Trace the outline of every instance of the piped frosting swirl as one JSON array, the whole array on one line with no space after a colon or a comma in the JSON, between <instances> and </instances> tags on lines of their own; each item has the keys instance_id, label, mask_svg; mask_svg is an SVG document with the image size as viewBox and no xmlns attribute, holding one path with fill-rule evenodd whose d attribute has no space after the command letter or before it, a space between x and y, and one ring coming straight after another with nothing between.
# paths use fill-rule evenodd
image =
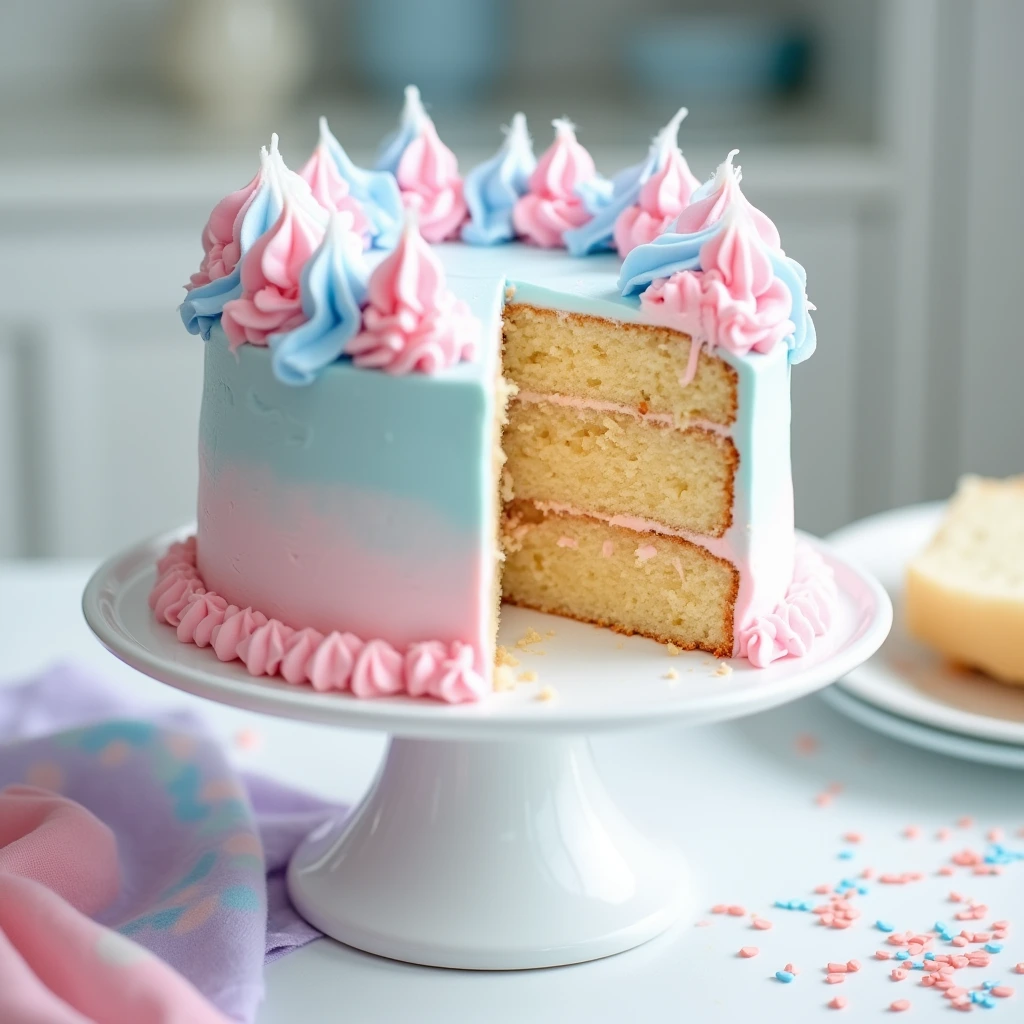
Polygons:
<instances>
[{"instance_id":1,"label":"piped frosting swirl","mask_svg":"<svg viewBox=\"0 0 1024 1024\"><path fill-rule=\"evenodd\" d=\"M378 167L394 173L406 208L416 212L423 237L430 242L439 242L458 237L459 231L468 214L463 192L463 184L455 155L441 140L434 124L423 106L418 89L410 84L405 91L405 104L397 132L386 141L378 161Z\"/></svg>"},{"instance_id":2,"label":"piped frosting swirl","mask_svg":"<svg viewBox=\"0 0 1024 1024\"><path fill-rule=\"evenodd\" d=\"M531 243L548 249L563 246L565 233L586 223L592 217L579 192L596 179L595 165L588 151L577 141L573 124L564 118L553 122L556 139L541 157L529 178L527 194L518 199L513 210L513 223L518 234Z\"/></svg>"},{"instance_id":3,"label":"piped frosting swirl","mask_svg":"<svg viewBox=\"0 0 1024 1024\"><path fill-rule=\"evenodd\" d=\"M503 144L495 156L474 168L465 178L464 192L470 219L460 230L463 241L476 245L491 245L512 240L515 236L513 210L518 200L528 192L530 177L537 165L524 114L520 112L514 115Z\"/></svg>"}]
</instances>

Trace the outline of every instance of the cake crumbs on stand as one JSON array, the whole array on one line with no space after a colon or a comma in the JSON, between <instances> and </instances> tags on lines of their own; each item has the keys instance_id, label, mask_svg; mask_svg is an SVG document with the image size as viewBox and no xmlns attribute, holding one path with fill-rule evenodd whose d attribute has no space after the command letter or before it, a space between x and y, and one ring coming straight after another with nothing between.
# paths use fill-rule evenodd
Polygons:
<instances>
[{"instance_id":1,"label":"cake crumbs on stand","mask_svg":"<svg viewBox=\"0 0 1024 1024\"><path fill-rule=\"evenodd\" d=\"M515 689L516 682L514 674L511 667L506 664L501 664L496 667L494 673L494 689L499 692L507 692Z\"/></svg>"},{"instance_id":2,"label":"cake crumbs on stand","mask_svg":"<svg viewBox=\"0 0 1024 1024\"><path fill-rule=\"evenodd\" d=\"M519 660L512 655L505 646L500 645L496 647L495 656L495 666L501 666L516 667L520 664Z\"/></svg>"},{"instance_id":3,"label":"cake crumbs on stand","mask_svg":"<svg viewBox=\"0 0 1024 1024\"><path fill-rule=\"evenodd\" d=\"M542 688L538 693L536 698L538 701L546 703L554 701L557 697L557 692L554 687L547 685Z\"/></svg>"},{"instance_id":4,"label":"cake crumbs on stand","mask_svg":"<svg viewBox=\"0 0 1024 1024\"><path fill-rule=\"evenodd\" d=\"M515 644L516 648L526 651L532 645L542 642L544 638L541 634L531 627L529 627L524 635ZM534 650L529 653L539 653Z\"/></svg>"},{"instance_id":5,"label":"cake crumbs on stand","mask_svg":"<svg viewBox=\"0 0 1024 1024\"><path fill-rule=\"evenodd\" d=\"M717 677L727 677L733 673L733 669L731 665L724 661L719 661L713 674Z\"/></svg>"},{"instance_id":6,"label":"cake crumbs on stand","mask_svg":"<svg viewBox=\"0 0 1024 1024\"><path fill-rule=\"evenodd\" d=\"M538 676L536 672L532 670L526 670L518 674L517 681L521 683L532 683L538 681Z\"/></svg>"},{"instance_id":7,"label":"cake crumbs on stand","mask_svg":"<svg viewBox=\"0 0 1024 1024\"><path fill-rule=\"evenodd\" d=\"M668 656L673 657L677 657L682 653L681 648L670 642L665 645Z\"/></svg>"},{"instance_id":8,"label":"cake crumbs on stand","mask_svg":"<svg viewBox=\"0 0 1024 1024\"><path fill-rule=\"evenodd\" d=\"M671 669L662 675L662 678L673 682L679 680L679 673L675 669Z\"/></svg>"}]
</instances>

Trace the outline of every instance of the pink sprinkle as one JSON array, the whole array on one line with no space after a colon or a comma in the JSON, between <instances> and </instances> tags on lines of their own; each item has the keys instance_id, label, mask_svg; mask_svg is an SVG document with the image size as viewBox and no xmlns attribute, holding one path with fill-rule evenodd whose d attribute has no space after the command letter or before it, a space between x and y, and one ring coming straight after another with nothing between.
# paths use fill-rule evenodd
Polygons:
<instances>
[{"instance_id":1,"label":"pink sprinkle","mask_svg":"<svg viewBox=\"0 0 1024 1024\"><path fill-rule=\"evenodd\" d=\"M990 932L975 932L972 941L976 943L983 943L988 942L992 937Z\"/></svg>"},{"instance_id":2,"label":"pink sprinkle","mask_svg":"<svg viewBox=\"0 0 1024 1024\"><path fill-rule=\"evenodd\" d=\"M952 876L954 872L952 868L946 865L944 865L938 869L937 874L940 876Z\"/></svg>"},{"instance_id":3,"label":"pink sprinkle","mask_svg":"<svg viewBox=\"0 0 1024 1024\"><path fill-rule=\"evenodd\" d=\"M887 960L891 958L891 954L887 951L883 950L877 950L874 955L876 959L881 960Z\"/></svg>"},{"instance_id":4,"label":"pink sprinkle","mask_svg":"<svg viewBox=\"0 0 1024 1024\"><path fill-rule=\"evenodd\" d=\"M899 933L893 933L887 937L887 942L892 945L902 946L907 944L906 943L903 935Z\"/></svg>"},{"instance_id":5,"label":"pink sprinkle","mask_svg":"<svg viewBox=\"0 0 1024 1024\"><path fill-rule=\"evenodd\" d=\"M983 855L970 849L965 849L957 853L953 854L951 858L952 862L958 866L973 866L983 863Z\"/></svg>"},{"instance_id":6,"label":"pink sprinkle","mask_svg":"<svg viewBox=\"0 0 1024 1024\"><path fill-rule=\"evenodd\" d=\"M919 838L921 831L919 827L915 825L907 826L903 831L903 837L909 839L914 839Z\"/></svg>"},{"instance_id":7,"label":"pink sprinkle","mask_svg":"<svg viewBox=\"0 0 1024 1024\"><path fill-rule=\"evenodd\" d=\"M813 893L821 895L826 894L830 892L830 887L826 884L820 884L814 888Z\"/></svg>"},{"instance_id":8,"label":"pink sprinkle","mask_svg":"<svg viewBox=\"0 0 1024 1024\"><path fill-rule=\"evenodd\" d=\"M958 912L954 917L958 920L970 920L974 919L974 912L968 910Z\"/></svg>"},{"instance_id":9,"label":"pink sprinkle","mask_svg":"<svg viewBox=\"0 0 1024 1024\"><path fill-rule=\"evenodd\" d=\"M997 929L993 931L992 936L994 939L999 940L1006 938L1008 932L1004 929Z\"/></svg>"},{"instance_id":10,"label":"pink sprinkle","mask_svg":"<svg viewBox=\"0 0 1024 1024\"><path fill-rule=\"evenodd\" d=\"M990 994L999 998L1006 998L1010 997L1014 994L1014 990L1012 987L999 985L994 987L989 990Z\"/></svg>"},{"instance_id":11,"label":"pink sprinkle","mask_svg":"<svg viewBox=\"0 0 1024 1024\"><path fill-rule=\"evenodd\" d=\"M860 971L861 967L860 962L855 959L848 961L846 966L849 972L856 972Z\"/></svg>"},{"instance_id":12,"label":"pink sprinkle","mask_svg":"<svg viewBox=\"0 0 1024 1024\"><path fill-rule=\"evenodd\" d=\"M795 975L799 973L796 967L790 963L785 964L785 971Z\"/></svg>"},{"instance_id":13,"label":"pink sprinkle","mask_svg":"<svg viewBox=\"0 0 1024 1024\"><path fill-rule=\"evenodd\" d=\"M738 905L731 905L726 909L729 916L746 916L746 911L742 906Z\"/></svg>"},{"instance_id":14,"label":"pink sprinkle","mask_svg":"<svg viewBox=\"0 0 1024 1024\"><path fill-rule=\"evenodd\" d=\"M835 996L828 1004L828 1008L839 1010L844 1008L848 1005L846 999L841 996Z\"/></svg>"},{"instance_id":15,"label":"pink sprinkle","mask_svg":"<svg viewBox=\"0 0 1024 1024\"><path fill-rule=\"evenodd\" d=\"M740 948L739 952L739 956L743 958L751 958L757 956L759 952L759 948L754 946L745 946Z\"/></svg>"},{"instance_id":16,"label":"pink sprinkle","mask_svg":"<svg viewBox=\"0 0 1024 1024\"><path fill-rule=\"evenodd\" d=\"M832 927L838 929L843 929L847 928L851 926L853 922L848 919L838 919L833 921Z\"/></svg>"},{"instance_id":17,"label":"pink sprinkle","mask_svg":"<svg viewBox=\"0 0 1024 1024\"><path fill-rule=\"evenodd\" d=\"M832 796L828 793L821 793L816 796L814 801L817 806L822 807L828 806L832 801Z\"/></svg>"},{"instance_id":18,"label":"pink sprinkle","mask_svg":"<svg viewBox=\"0 0 1024 1024\"><path fill-rule=\"evenodd\" d=\"M894 1012L901 1012L909 1009L911 1005L909 1001L905 999L901 999L895 1001L890 1004L890 1009Z\"/></svg>"},{"instance_id":19,"label":"pink sprinkle","mask_svg":"<svg viewBox=\"0 0 1024 1024\"><path fill-rule=\"evenodd\" d=\"M986 838L989 842L996 843L1001 842L1003 839L1005 834L1003 828L995 827L988 831Z\"/></svg>"},{"instance_id":20,"label":"pink sprinkle","mask_svg":"<svg viewBox=\"0 0 1024 1024\"><path fill-rule=\"evenodd\" d=\"M935 985L937 979L934 974L928 974L923 976L920 983L924 987L931 987Z\"/></svg>"},{"instance_id":21,"label":"pink sprinkle","mask_svg":"<svg viewBox=\"0 0 1024 1024\"><path fill-rule=\"evenodd\" d=\"M827 969L828 973L846 973L848 970L848 965L844 963L828 962Z\"/></svg>"},{"instance_id":22,"label":"pink sprinkle","mask_svg":"<svg viewBox=\"0 0 1024 1024\"><path fill-rule=\"evenodd\" d=\"M768 930L772 928L772 922L768 920L756 917L752 921L752 928L759 930Z\"/></svg>"},{"instance_id":23,"label":"pink sprinkle","mask_svg":"<svg viewBox=\"0 0 1024 1024\"><path fill-rule=\"evenodd\" d=\"M1020 974L1024 974L1024 962L1020 962L1015 965L1013 969L1016 973Z\"/></svg>"},{"instance_id":24,"label":"pink sprinkle","mask_svg":"<svg viewBox=\"0 0 1024 1024\"><path fill-rule=\"evenodd\" d=\"M831 973L826 976L826 982L829 984L836 984L843 983L846 977L845 973Z\"/></svg>"},{"instance_id":25,"label":"pink sprinkle","mask_svg":"<svg viewBox=\"0 0 1024 1024\"><path fill-rule=\"evenodd\" d=\"M1003 920L998 921L994 921L992 925L993 929L997 929L1004 930L1009 928L1009 921Z\"/></svg>"},{"instance_id":26,"label":"pink sprinkle","mask_svg":"<svg viewBox=\"0 0 1024 1024\"><path fill-rule=\"evenodd\" d=\"M938 830L936 837L939 840L946 840L950 837L951 833L950 829L943 827Z\"/></svg>"},{"instance_id":27,"label":"pink sprinkle","mask_svg":"<svg viewBox=\"0 0 1024 1024\"><path fill-rule=\"evenodd\" d=\"M843 837L844 841L855 844L862 842L862 835L857 832L848 832Z\"/></svg>"},{"instance_id":28,"label":"pink sprinkle","mask_svg":"<svg viewBox=\"0 0 1024 1024\"><path fill-rule=\"evenodd\" d=\"M891 978L896 981L903 981L907 976L907 971L901 968L894 968L891 972Z\"/></svg>"},{"instance_id":29,"label":"pink sprinkle","mask_svg":"<svg viewBox=\"0 0 1024 1024\"><path fill-rule=\"evenodd\" d=\"M964 898L960 893L954 891L950 891L948 898L950 902L954 902L956 903L963 902Z\"/></svg>"},{"instance_id":30,"label":"pink sprinkle","mask_svg":"<svg viewBox=\"0 0 1024 1024\"><path fill-rule=\"evenodd\" d=\"M952 956L952 963L955 968L960 969L968 966L968 957L961 955Z\"/></svg>"},{"instance_id":31,"label":"pink sprinkle","mask_svg":"<svg viewBox=\"0 0 1024 1024\"><path fill-rule=\"evenodd\" d=\"M727 912L728 906L724 904L717 904L712 907L711 912L714 914L723 914Z\"/></svg>"},{"instance_id":32,"label":"pink sprinkle","mask_svg":"<svg viewBox=\"0 0 1024 1024\"><path fill-rule=\"evenodd\" d=\"M970 816L960 817L956 823L959 828L970 828L973 824L973 820Z\"/></svg>"},{"instance_id":33,"label":"pink sprinkle","mask_svg":"<svg viewBox=\"0 0 1024 1024\"><path fill-rule=\"evenodd\" d=\"M945 991L955 987L955 982L950 978L941 975L935 983L935 987L941 991Z\"/></svg>"},{"instance_id":34,"label":"pink sprinkle","mask_svg":"<svg viewBox=\"0 0 1024 1024\"><path fill-rule=\"evenodd\" d=\"M812 755L818 751L820 744L818 739L814 736L808 733L804 733L797 736L794 742L794 745L798 753L807 756Z\"/></svg>"},{"instance_id":35,"label":"pink sprinkle","mask_svg":"<svg viewBox=\"0 0 1024 1024\"><path fill-rule=\"evenodd\" d=\"M933 960L931 961L924 961L922 965L924 972L938 972L941 966L938 962Z\"/></svg>"},{"instance_id":36,"label":"pink sprinkle","mask_svg":"<svg viewBox=\"0 0 1024 1024\"><path fill-rule=\"evenodd\" d=\"M819 917L819 924L823 925L827 927L832 925L835 919L831 913L827 913L829 914L824 914Z\"/></svg>"},{"instance_id":37,"label":"pink sprinkle","mask_svg":"<svg viewBox=\"0 0 1024 1024\"><path fill-rule=\"evenodd\" d=\"M908 953L912 956L916 956L920 955L923 951L923 946L917 943L910 943L908 946Z\"/></svg>"},{"instance_id":38,"label":"pink sprinkle","mask_svg":"<svg viewBox=\"0 0 1024 1024\"><path fill-rule=\"evenodd\" d=\"M864 879L871 879L874 873L874 869L870 867L867 867L862 870L860 877Z\"/></svg>"},{"instance_id":39,"label":"pink sprinkle","mask_svg":"<svg viewBox=\"0 0 1024 1024\"><path fill-rule=\"evenodd\" d=\"M951 940L951 944L958 947L962 947L968 944L969 940L963 936L958 935Z\"/></svg>"},{"instance_id":40,"label":"pink sprinkle","mask_svg":"<svg viewBox=\"0 0 1024 1024\"><path fill-rule=\"evenodd\" d=\"M967 995L968 990L962 987L957 986L947 990L944 997L951 1000Z\"/></svg>"}]
</instances>

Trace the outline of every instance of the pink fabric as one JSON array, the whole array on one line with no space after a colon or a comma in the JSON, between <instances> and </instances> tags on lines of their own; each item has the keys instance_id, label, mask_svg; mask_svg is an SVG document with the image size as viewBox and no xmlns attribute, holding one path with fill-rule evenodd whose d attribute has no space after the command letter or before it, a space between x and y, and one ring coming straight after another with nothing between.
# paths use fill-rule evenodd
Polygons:
<instances>
[{"instance_id":1,"label":"pink fabric","mask_svg":"<svg viewBox=\"0 0 1024 1024\"><path fill-rule=\"evenodd\" d=\"M115 840L111 830L80 805L44 789L20 784L0 791L0 1020L7 1024L227 1024L227 1019L210 1006L188 982L155 956L127 938L92 921L87 915L102 911L118 895L120 872Z\"/></svg>"},{"instance_id":2,"label":"pink fabric","mask_svg":"<svg viewBox=\"0 0 1024 1024\"><path fill-rule=\"evenodd\" d=\"M249 250L241 269L242 296L225 303L221 324L233 350L245 342L266 346L270 334L293 330L307 319L301 304L300 281L302 269L324 238L327 223L314 218L307 207L286 194L282 213L276 222Z\"/></svg>"},{"instance_id":3,"label":"pink fabric","mask_svg":"<svg viewBox=\"0 0 1024 1024\"><path fill-rule=\"evenodd\" d=\"M563 245L563 235L566 230L581 226L590 219L591 215L577 194L577 187L592 180L596 174L594 162L587 150L577 142L573 125L567 121L555 121L556 135L554 142L542 156L529 180L529 191L517 201L513 209L513 223L517 233L529 242L542 247L555 248Z\"/></svg>"},{"instance_id":4,"label":"pink fabric","mask_svg":"<svg viewBox=\"0 0 1024 1024\"><path fill-rule=\"evenodd\" d=\"M356 366L383 370L396 375L418 372L431 374L473 357L481 325L471 314L466 303L458 299L448 287L442 265L417 228L411 214L396 248L372 273L368 287L368 305L364 311L362 330L347 343L345 353L352 356Z\"/></svg>"},{"instance_id":5,"label":"pink fabric","mask_svg":"<svg viewBox=\"0 0 1024 1024\"><path fill-rule=\"evenodd\" d=\"M701 271L683 271L653 282L641 296L641 307L650 322L667 323L691 336L698 343L692 346L688 374L692 378L701 345L724 348L737 355L754 352L767 352L796 330L791 320L792 296L784 282L775 277L770 257L747 210L734 206L726 210L724 226L700 249Z\"/></svg>"}]
</instances>

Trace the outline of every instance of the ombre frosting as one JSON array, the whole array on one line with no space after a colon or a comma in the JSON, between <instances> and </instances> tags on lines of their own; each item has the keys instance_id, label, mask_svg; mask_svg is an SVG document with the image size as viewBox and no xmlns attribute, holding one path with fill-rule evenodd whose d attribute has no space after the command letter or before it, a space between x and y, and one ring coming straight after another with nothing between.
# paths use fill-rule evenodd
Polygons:
<instances>
[{"instance_id":1,"label":"ombre frosting","mask_svg":"<svg viewBox=\"0 0 1024 1024\"><path fill-rule=\"evenodd\" d=\"M461 229L461 238L467 243L477 245L491 245L512 240L516 236L512 213L516 203L529 190L529 179L537 165L524 114L516 112L506 133L505 141L495 156L474 168L465 178L464 193L470 219Z\"/></svg>"},{"instance_id":2,"label":"ombre frosting","mask_svg":"<svg viewBox=\"0 0 1024 1024\"><path fill-rule=\"evenodd\" d=\"M345 350L357 367L381 369L391 374L400 375L412 372L433 373L472 358L479 336L480 324L471 314L467 305L448 288L442 265L417 228L415 214L409 214L401 239L394 251L377 266L370 278L362 331L350 340Z\"/></svg>"},{"instance_id":3,"label":"ombre frosting","mask_svg":"<svg viewBox=\"0 0 1024 1024\"><path fill-rule=\"evenodd\" d=\"M691 195L699 186L678 146L678 130L688 111L682 107L655 138L645 160L621 172L612 180L610 194L590 200L592 218L580 227L565 232L564 241L571 254L580 255L617 247L621 256L637 245L655 238L687 204Z\"/></svg>"},{"instance_id":4,"label":"ombre frosting","mask_svg":"<svg viewBox=\"0 0 1024 1024\"><path fill-rule=\"evenodd\" d=\"M639 294L643 319L689 333L698 343L691 351L689 376L693 375L700 346L722 347L737 355L768 352L778 343L786 344L792 364L810 357L816 344L803 267L783 253L775 224L746 200L739 188L740 172L732 163L733 150L708 185L699 190L665 233L627 253L618 282L624 295Z\"/></svg>"},{"instance_id":5,"label":"ombre frosting","mask_svg":"<svg viewBox=\"0 0 1024 1024\"><path fill-rule=\"evenodd\" d=\"M356 232L352 214L345 212L332 215L322 242L301 271L299 288L301 308L305 321L292 329L270 335L269 342L273 352L272 364L275 376L285 384L309 385L325 367L340 357L346 346L361 328L361 307L366 300L368 270L363 256L362 237Z\"/></svg>"},{"instance_id":6,"label":"ombre frosting","mask_svg":"<svg viewBox=\"0 0 1024 1024\"><path fill-rule=\"evenodd\" d=\"M378 168L393 173L398 183L405 208L416 211L422 236L429 242L439 242L458 237L460 229L467 216L467 207L463 194L463 184L455 155L441 140L431 119L424 109L418 89L409 85L405 92L405 103L398 130L385 143L378 161Z\"/></svg>"},{"instance_id":7,"label":"ombre frosting","mask_svg":"<svg viewBox=\"0 0 1024 1024\"><path fill-rule=\"evenodd\" d=\"M323 634L312 628L296 629L251 608L239 608L206 588L196 568L195 537L173 544L157 566L158 577L150 593L149 604L157 619L173 627L180 642L211 648L222 662L240 660L252 676L279 676L292 685L309 685L320 692L335 691L348 692L362 699L406 694L416 697L431 697L451 704L479 700L486 691L486 683L474 667L473 648L456 640L448 644L437 641L417 642L400 651L382 639L363 640L348 632Z\"/></svg>"},{"instance_id":8,"label":"ombre frosting","mask_svg":"<svg viewBox=\"0 0 1024 1024\"><path fill-rule=\"evenodd\" d=\"M320 144L330 156L341 179L345 182L350 196L356 201L369 221L369 230L372 248L389 249L394 246L400 233L403 215L402 197L395 176L390 171L370 170L356 166L330 130L326 118L320 117Z\"/></svg>"},{"instance_id":9,"label":"ombre frosting","mask_svg":"<svg viewBox=\"0 0 1024 1024\"><path fill-rule=\"evenodd\" d=\"M532 244L546 248L563 247L566 232L587 223L591 215L580 193L596 179L596 169L590 154L576 139L574 126L566 119L554 121L555 140L542 156L529 178L527 194L518 199L513 209L513 223L517 234Z\"/></svg>"}]
</instances>

